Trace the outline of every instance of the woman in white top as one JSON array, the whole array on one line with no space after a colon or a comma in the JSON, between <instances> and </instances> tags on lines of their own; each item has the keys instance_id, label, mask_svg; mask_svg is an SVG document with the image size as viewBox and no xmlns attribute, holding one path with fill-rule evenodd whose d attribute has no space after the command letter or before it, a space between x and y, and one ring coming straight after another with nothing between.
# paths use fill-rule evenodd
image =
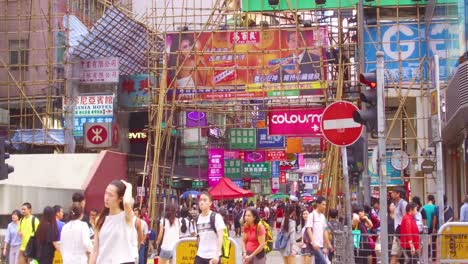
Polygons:
<instances>
[{"instance_id":1,"label":"woman in white top","mask_svg":"<svg viewBox=\"0 0 468 264\"><path fill-rule=\"evenodd\" d=\"M87 264L88 260L89 253L92 252L93 245L89 235L90 231L87 223L80 220L80 216L82 215L82 210L80 206L75 205L71 208L70 215L70 221L62 227L61 237L60 250L62 257L64 263Z\"/></svg>"},{"instance_id":2,"label":"woman in white top","mask_svg":"<svg viewBox=\"0 0 468 264\"><path fill-rule=\"evenodd\" d=\"M156 243L156 245L161 247L161 251L159 255L159 261L161 264L172 263L173 253L174 248L176 243L179 239L180 235L180 229L179 220L175 216L176 210L174 205L168 205L165 212L165 218L160 220L160 225L158 237Z\"/></svg>"},{"instance_id":3,"label":"woman in white top","mask_svg":"<svg viewBox=\"0 0 468 264\"><path fill-rule=\"evenodd\" d=\"M136 261L134 250L134 244L136 234L135 230L134 221L132 189L132 185L122 180L121 181L115 180L110 183L105 190L104 201L105 208L102 211L96 223L96 233L94 237L94 249L89 260L91 264L112 264L135 263Z\"/></svg>"},{"instance_id":4,"label":"woman in white top","mask_svg":"<svg viewBox=\"0 0 468 264\"><path fill-rule=\"evenodd\" d=\"M180 238L182 238L194 236L195 232L193 221L190 220L189 216L189 212L187 208L185 207L183 207L180 212L180 216L179 220L180 226Z\"/></svg>"}]
</instances>

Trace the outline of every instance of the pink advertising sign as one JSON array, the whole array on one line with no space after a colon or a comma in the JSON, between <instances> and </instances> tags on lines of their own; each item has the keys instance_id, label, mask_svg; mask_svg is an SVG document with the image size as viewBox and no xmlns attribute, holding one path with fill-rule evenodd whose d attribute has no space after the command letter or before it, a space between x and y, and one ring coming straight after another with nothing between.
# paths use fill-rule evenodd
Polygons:
<instances>
[{"instance_id":1,"label":"pink advertising sign","mask_svg":"<svg viewBox=\"0 0 468 264\"><path fill-rule=\"evenodd\" d=\"M208 152L208 183L210 187L212 187L216 185L224 175L224 149L209 149Z\"/></svg>"},{"instance_id":2,"label":"pink advertising sign","mask_svg":"<svg viewBox=\"0 0 468 264\"><path fill-rule=\"evenodd\" d=\"M224 150L224 159L239 159L240 157L240 151L238 150Z\"/></svg>"},{"instance_id":3,"label":"pink advertising sign","mask_svg":"<svg viewBox=\"0 0 468 264\"><path fill-rule=\"evenodd\" d=\"M244 151L244 161L247 162L264 162L265 160L265 151Z\"/></svg>"},{"instance_id":4,"label":"pink advertising sign","mask_svg":"<svg viewBox=\"0 0 468 264\"><path fill-rule=\"evenodd\" d=\"M317 136L321 136L321 120L324 108L270 108L268 116L268 135L273 135L305 136L310 137Z\"/></svg>"}]
</instances>

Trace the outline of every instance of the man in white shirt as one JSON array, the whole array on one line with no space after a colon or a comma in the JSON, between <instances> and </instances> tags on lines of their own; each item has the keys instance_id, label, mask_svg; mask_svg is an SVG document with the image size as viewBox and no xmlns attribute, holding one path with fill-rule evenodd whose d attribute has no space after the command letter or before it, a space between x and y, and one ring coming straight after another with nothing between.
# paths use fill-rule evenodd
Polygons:
<instances>
[{"instance_id":1,"label":"man in white shirt","mask_svg":"<svg viewBox=\"0 0 468 264\"><path fill-rule=\"evenodd\" d=\"M139 240L139 264L144 264L147 262L148 246L148 240L150 232L149 231L148 224L141 217L141 211L139 208L135 208L134 211L136 217L140 219L141 224L142 238L140 242Z\"/></svg>"},{"instance_id":2,"label":"man in white shirt","mask_svg":"<svg viewBox=\"0 0 468 264\"><path fill-rule=\"evenodd\" d=\"M400 227L403 217L406 212L407 201L404 199L406 194L405 190L401 187L395 187L391 193L395 206L396 206L394 220L395 235L393 239L392 245L391 256L391 263L396 264L402 253L399 236L400 236Z\"/></svg>"},{"instance_id":3,"label":"man in white shirt","mask_svg":"<svg viewBox=\"0 0 468 264\"><path fill-rule=\"evenodd\" d=\"M220 214L212 212L210 209L212 205L212 196L207 192L201 192L199 199L199 207L201 212L196 221L196 225L198 241L198 248L195 260L195 264L216 264L221 263L220 258L222 254L221 250L222 248L224 230L226 226L222 217Z\"/></svg>"},{"instance_id":4,"label":"man in white shirt","mask_svg":"<svg viewBox=\"0 0 468 264\"><path fill-rule=\"evenodd\" d=\"M316 200L316 208L308 217L306 225L307 235L309 236L311 243L307 245L308 252L315 257L315 264L328 264L328 259L326 258L327 250L330 246L330 241L328 240L328 236L326 236L327 221L324 213L326 209L326 199L320 195ZM311 258L306 256L306 261L311 264Z\"/></svg>"}]
</instances>

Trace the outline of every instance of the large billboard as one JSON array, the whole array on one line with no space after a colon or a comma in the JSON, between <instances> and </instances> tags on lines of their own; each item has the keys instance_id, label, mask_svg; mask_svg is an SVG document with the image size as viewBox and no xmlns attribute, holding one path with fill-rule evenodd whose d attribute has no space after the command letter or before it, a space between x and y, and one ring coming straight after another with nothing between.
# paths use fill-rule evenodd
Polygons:
<instances>
[{"instance_id":1,"label":"large billboard","mask_svg":"<svg viewBox=\"0 0 468 264\"><path fill-rule=\"evenodd\" d=\"M328 45L327 32L326 28L298 30L294 28L289 29L275 29L244 31L194 32L182 32L168 34L166 39L169 87L176 87L179 94L188 95L209 93L232 94L250 92L262 95L261 91L292 89L322 89L324 83L320 81L326 76L326 64L325 49ZM235 96L223 96L227 98L237 97Z\"/></svg>"},{"instance_id":2,"label":"large billboard","mask_svg":"<svg viewBox=\"0 0 468 264\"><path fill-rule=\"evenodd\" d=\"M411 83L414 79L414 83L418 83L428 79L432 65L425 60L421 63L422 58L429 58L436 54L440 56L440 80L447 80L452 75L458 57L452 57L447 53L447 49L452 49L454 44L458 50L458 26L454 21L446 21L433 22L427 30L425 24L414 21L403 21L399 24L391 23L381 23L379 27L376 26L370 27L364 33L364 41L365 71L369 72L376 69L376 53L379 49L384 52L386 81L390 83L393 81L397 82L400 80L405 83ZM450 42L447 40L457 40Z\"/></svg>"}]
</instances>

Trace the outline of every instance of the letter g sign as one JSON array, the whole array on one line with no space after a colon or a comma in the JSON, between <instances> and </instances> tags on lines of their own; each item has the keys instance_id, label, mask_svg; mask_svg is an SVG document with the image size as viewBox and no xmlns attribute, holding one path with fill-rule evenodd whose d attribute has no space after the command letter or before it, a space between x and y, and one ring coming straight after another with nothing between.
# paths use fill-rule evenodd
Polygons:
<instances>
[{"instance_id":1,"label":"letter g sign","mask_svg":"<svg viewBox=\"0 0 468 264\"><path fill-rule=\"evenodd\" d=\"M412 55L415 50L415 39L409 40L408 41L408 37L414 36L415 32L409 27L405 25L395 25L388 28L383 35L382 39L383 43L383 49L385 53L389 57L394 60L403 60L408 59ZM400 51L401 57L399 57L398 46L400 47Z\"/></svg>"}]
</instances>

